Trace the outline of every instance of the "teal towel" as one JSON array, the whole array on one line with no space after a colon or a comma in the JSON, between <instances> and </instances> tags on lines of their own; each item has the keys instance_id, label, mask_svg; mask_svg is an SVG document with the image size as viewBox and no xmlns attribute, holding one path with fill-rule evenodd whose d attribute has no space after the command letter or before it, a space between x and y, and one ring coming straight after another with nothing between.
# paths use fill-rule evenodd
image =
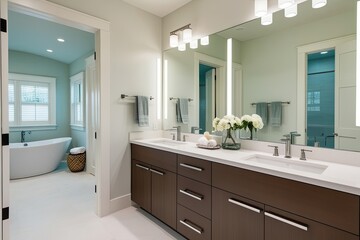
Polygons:
<instances>
[{"instance_id":1,"label":"teal towel","mask_svg":"<svg viewBox=\"0 0 360 240\"><path fill-rule=\"evenodd\" d=\"M270 122L273 127L280 127L282 123L282 102L271 102L270 105Z\"/></svg>"},{"instance_id":2,"label":"teal towel","mask_svg":"<svg viewBox=\"0 0 360 240\"><path fill-rule=\"evenodd\" d=\"M144 127L149 126L149 116L148 101L148 97L144 96L136 96L136 120L138 124L140 127Z\"/></svg>"},{"instance_id":3,"label":"teal towel","mask_svg":"<svg viewBox=\"0 0 360 240\"><path fill-rule=\"evenodd\" d=\"M268 117L268 103L266 102L258 102L260 103L256 103L256 114L260 116L262 119L264 126L267 125Z\"/></svg>"}]
</instances>

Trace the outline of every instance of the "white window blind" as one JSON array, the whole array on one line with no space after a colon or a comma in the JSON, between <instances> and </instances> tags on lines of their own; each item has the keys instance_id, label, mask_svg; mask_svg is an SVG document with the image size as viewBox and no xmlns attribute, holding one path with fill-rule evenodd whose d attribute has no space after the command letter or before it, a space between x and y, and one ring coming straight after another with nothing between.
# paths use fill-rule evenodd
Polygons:
<instances>
[{"instance_id":1,"label":"white window blind","mask_svg":"<svg viewBox=\"0 0 360 240\"><path fill-rule=\"evenodd\" d=\"M70 76L71 84L71 125L80 127L84 127L84 89L83 91L84 86L83 81L84 83L84 74L85 73L81 72L71 77Z\"/></svg>"},{"instance_id":2,"label":"white window blind","mask_svg":"<svg viewBox=\"0 0 360 240\"><path fill-rule=\"evenodd\" d=\"M8 87L9 91L9 118L10 126L14 127L21 126L39 126L56 125L56 88L56 79L54 78L30 75L9 73L9 83Z\"/></svg>"}]
</instances>

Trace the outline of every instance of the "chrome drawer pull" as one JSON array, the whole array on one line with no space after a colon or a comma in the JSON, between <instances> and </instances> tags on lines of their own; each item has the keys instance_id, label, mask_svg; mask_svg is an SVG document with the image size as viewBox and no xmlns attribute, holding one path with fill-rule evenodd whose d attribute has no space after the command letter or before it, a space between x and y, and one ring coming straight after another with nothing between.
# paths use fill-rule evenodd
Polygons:
<instances>
[{"instance_id":1,"label":"chrome drawer pull","mask_svg":"<svg viewBox=\"0 0 360 240\"><path fill-rule=\"evenodd\" d=\"M274 219L290 225L305 231L309 230L308 229L308 227L297 223L286 219L270 213L266 212L265 211L265 216L267 216Z\"/></svg>"},{"instance_id":2,"label":"chrome drawer pull","mask_svg":"<svg viewBox=\"0 0 360 240\"><path fill-rule=\"evenodd\" d=\"M140 164L136 164L135 166L145 170L149 170L149 168L141 165Z\"/></svg>"},{"instance_id":3,"label":"chrome drawer pull","mask_svg":"<svg viewBox=\"0 0 360 240\"><path fill-rule=\"evenodd\" d=\"M258 213L262 212L261 211L261 210L248 205L244 204L240 202L230 198L231 199L228 199L229 202L242 207L255 212Z\"/></svg>"},{"instance_id":4,"label":"chrome drawer pull","mask_svg":"<svg viewBox=\"0 0 360 240\"><path fill-rule=\"evenodd\" d=\"M194 170L202 172L200 171L203 171L203 169L201 168L189 165L188 164L180 163L180 166Z\"/></svg>"},{"instance_id":5,"label":"chrome drawer pull","mask_svg":"<svg viewBox=\"0 0 360 240\"><path fill-rule=\"evenodd\" d=\"M163 176L164 174L165 173L152 169L150 169L150 171L159 175Z\"/></svg>"},{"instance_id":6,"label":"chrome drawer pull","mask_svg":"<svg viewBox=\"0 0 360 240\"><path fill-rule=\"evenodd\" d=\"M199 227L195 228L197 227L194 227L184 221L188 221L186 219L183 221L184 220L180 220L180 224L181 223L192 230L198 233L198 234L202 234L203 230ZM197 226L195 224L191 224L193 225Z\"/></svg>"},{"instance_id":7,"label":"chrome drawer pull","mask_svg":"<svg viewBox=\"0 0 360 240\"><path fill-rule=\"evenodd\" d=\"M186 191L187 190L180 190L182 189L178 190L181 192L179 193L182 193L188 196L201 201L204 197L200 195L201 196L197 196Z\"/></svg>"}]
</instances>

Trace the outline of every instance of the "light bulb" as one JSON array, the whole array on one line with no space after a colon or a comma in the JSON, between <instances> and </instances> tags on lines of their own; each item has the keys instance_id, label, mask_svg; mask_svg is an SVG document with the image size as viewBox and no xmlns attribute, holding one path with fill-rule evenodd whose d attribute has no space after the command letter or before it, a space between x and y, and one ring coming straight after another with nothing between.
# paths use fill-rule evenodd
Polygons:
<instances>
[{"instance_id":1,"label":"light bulb","mask_svg":"<svg viewBox=\"0 0 360 240\"><path fill-rule=\"evenodd\" d=\"M170 35L170 47L177 47L178 45L178 35L177 35L173 33Z\"/></svg>"},{"instance_id":2,"label":"light bulb","mask_svg":"<svg viewBox=\"0 0 360 240\"><path fill-rule=\"evenodd\" d=\"M285 17L289 18L294 17L297 15L297 4L295 4L289 7L285 8Z\"/></svg>"},{"instance_id":3,"label":"light bulb","mask_svg":"<svg viewBox=\"0 0 360 240\"><path fill-rule=\"evenodd\" d=\"M191 42L192 38L192 29L190 28L186 28L188 29L183 30L183 41L184 43L188 43Z\"/></svg>"},{"instance_id":4,"label":"light bulb","mask_svg":"<svg viewBox=\"0 0 360 240\"><path fill-rule=\"evenodd\" d=\"M255 0L255 16L260 17L261 17L267 14L267 0Z\"/></svg>"},{"instance_id":5,"label":"light bulb","mask_svg":"<svg viewBox=\"0 0 360 240\"><path fill-rule=\"evenodd\" d=\"M268 25L272 24L273 20L273 18L272 13L269 14L262 17L261 18L261 24L264 25Z\"/></svg>"},{"instance_id":6,"label":"light bulb","mask_svg":"<svg viewBox=\"0 0 360 240\"><path fill-rule=\"evenodd\" d=\"M180 43L178 46L178 50L181 51L186 51L186 43Z\"/></svg>"},{"instance_id":7,"label":"light bulb","mask_svg":"<svg viewBox=\"0 0 360 240\"><path fill-rule=\"evenodd\" d=\"M312 0L312 8L320 8L326 5L327 4L327 0Z\"/></svg>"},{"instance_id":8,"label":"light bulb","mask_svg":"<svg viewBox=\"0 0 360 240\"><path fill-rule=\"evenodd\" d=\"M206 36L200 39L200 44L203 45L209 45L209 36Z\"/></svg>"},{"instance_id":9,"label":"light bulb","mask_svg":"<svg viewBox=\"0 0 360 240\"><path fill-rule=\"evenodd\" d=\"M194 40L190 42L190 47L191 49L195 49L198 48L198 39L194 39Z\"/></svg>"},{"instance_id":10,"label":"light bulb","mask_svg":"<svg viewBox=\"0 0 360 240\"><path fill-rule=\"evenodd\" d=\"M284 9L294 4L296 2L293 0L278 0L278 7L282 9Z\"/></svg>"}]
</instances>

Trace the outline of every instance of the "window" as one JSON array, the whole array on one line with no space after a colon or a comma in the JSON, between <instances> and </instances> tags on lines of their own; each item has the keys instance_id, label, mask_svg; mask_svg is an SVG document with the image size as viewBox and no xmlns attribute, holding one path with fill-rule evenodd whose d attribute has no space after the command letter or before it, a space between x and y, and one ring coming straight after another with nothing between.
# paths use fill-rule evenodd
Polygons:
<instances>
[{"instance_id":1,"label":"window","mask_svg":"<svg viewBox=\"0 0 360 240\"><path fill-rule=\"evenodd\" d=\"M56 78L21 74L10 73L9 76L8 92L9 114L9 121L10 127L31 127L56 125Z\"/></svg>"},{"instance_id":2,"label":"window","mask_svg":"<svg viewBox=\"0 0 360 240\"><path fill-rule=\"evenodd\" d=\"M70 76L71 84L71 125L74 127L79 127L83 128L84 126L84 94L83 96L84 89L83 91L84 83L83 85L84 74L85 73L81 72L71 77Z\"/></svg>"},{"instance_id":3,"label":"window","mask_svg":"<svg viewBox=\"0 0 360 240\"><path fill-rule=\"evenodd\" d=\"M308 111L320 111L320 100L321 95L320 91L309 91L307 94L307 100L308 108L307 106Z\"/></svg>"}]
</instances>

